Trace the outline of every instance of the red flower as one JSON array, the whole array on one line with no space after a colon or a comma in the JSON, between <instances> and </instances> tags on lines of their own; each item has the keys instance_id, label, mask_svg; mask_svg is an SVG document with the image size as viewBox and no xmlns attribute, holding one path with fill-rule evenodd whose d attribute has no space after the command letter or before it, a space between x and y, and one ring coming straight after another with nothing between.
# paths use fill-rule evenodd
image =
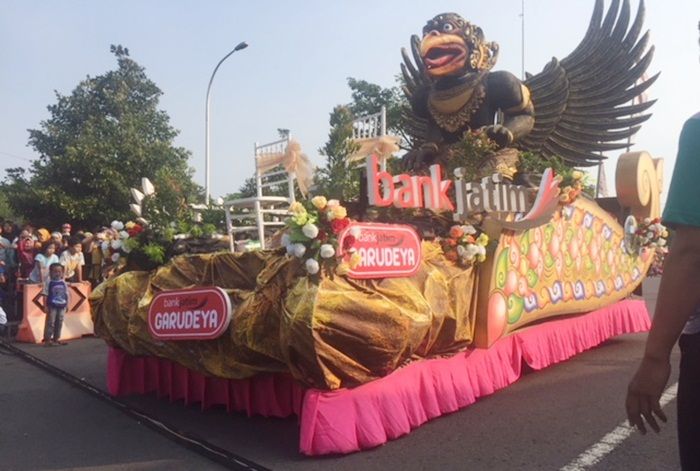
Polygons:
<instances>
[{"instance_id":1,"label":"red flower","mask_svg":"<svg viewBox=\"0 0 700 471\"><path fill-rule=\"evenodd\" d=\"M356 242L356 238L353 235L349 234L344 238L343 243L343 250L347 250L353 247L353 246Z\"/></svg>"},{"instance_id":2,"label":"red flower","mask_svg":"<svg viewBox=\"0 0 700 471\"><path fill-rule=\"evenodd\" d=\"M326 241L328 237L328 233L325 230L321 229L320 229L318 233L317 238L322 242Z\"/></svg>"},{"instance_id":3,"label":"red flower","mask_svg":"<svg viewBox=\"0 0 700 471\"><path fill-rule=\"evenodd\" d=\"M331 227L334 233L338 234L344 230L350 223L350 221L348 217L341 219L333 219L331 222Z\"/></svg>"},{"instance_id":4,"label":"red flower","mask_svg":"<svg viewBox=\"0 0 700 471\"><path fill-rule=\"evenodd\" d=\"M139 225L140 224L135 224L134 226L127 230L127 232L131 238L139 234L144 230L143 226Z\"/></svg>"}]
</instances>

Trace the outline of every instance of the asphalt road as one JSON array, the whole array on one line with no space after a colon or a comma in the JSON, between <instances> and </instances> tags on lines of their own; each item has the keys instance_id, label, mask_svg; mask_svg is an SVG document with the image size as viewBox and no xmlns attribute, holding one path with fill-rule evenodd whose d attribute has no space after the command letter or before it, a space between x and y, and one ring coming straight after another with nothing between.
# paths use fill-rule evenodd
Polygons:
<instances>
[{"instance_id":1,"label":"asphalt road","mask_svg":"<svg viewBox=\"0 0 700 471\"><path fill-rule=\"evenodd\" d=\"M458 412L431 421L402 438L375 449L344 456L309 458L298 454L298 428L296 419L267 419L231 414L217 408L203 412L198 408L156 399L152 396L120 398L127 403L150 414L176 428L195 435L268 468L279 470L406 470L556 470L565 467L625 421L624 398L626 386L642 354L645 334L620 336L571 359L541 371L528 373L514 384ZM222 469L216 464L172 442L105 403L8 354L0 356L0 469L78 469L123 470ZM642 436L635 432L589 469L604 470L671 470L680 468L676 450L675 399L665 407L670 422L659 435ZM86 338L64 347L47 349L38 346L16 344L26 351L103 389L105 385L106 349L101 340ZM645 297L652 312L658 285L658 279L645 280ZM675 383L678 372L674 370L670 383ZM677 350L672 361L678 362Z\"/></svg>"}]
</instances>

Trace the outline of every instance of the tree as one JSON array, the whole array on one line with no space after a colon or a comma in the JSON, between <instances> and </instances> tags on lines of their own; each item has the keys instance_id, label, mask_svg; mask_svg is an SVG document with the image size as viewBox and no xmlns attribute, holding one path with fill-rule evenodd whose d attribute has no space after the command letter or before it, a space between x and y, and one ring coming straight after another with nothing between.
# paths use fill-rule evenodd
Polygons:
<instances>
[{"instance_id":1,"label":"tree","mask_svg":"<svg viewBox=\"0 0 700 471\"><path fill-rule=\"evenodd\" d=\"M314 179L315 193L328 197L346 201L355 200L359 197L359 177L357 173L349 170L346 164L346 159L354 151L354 146L349 140L352 136L352 122L354 117L350 106L337 105L330 114L330 129L327 143L318 152L326 157L325 166L317 171Z\"/></svg>"},{"instance_id":2,"label":"tree","mask_svg":"<svg viewBox=\"0 0 700 471\"><path fill-rule=\"evenodd\" d=\"M57 227L63 222L68 221L91 228L116 219L129 219L130 187L139 188L142 176L151 179L158 193L158 203L173 220L186 217L188 210L187 203L201 194L201 190L192 180L192 170L188 165L189 151L173 145L173 140L179 132L170 125L167 113L157 108L162 91L145 75L145 69L129 57L129 50L121 46L112 46L111 51L117 59L118 68L95 77L87 76L67 97L56 92L56 103L48 106L50 117L41 123L39 129L29 130L29 143L40 155L28 169L18 168L8 170L2 189L14 211L23 214L36 224Z\"/></svg>"},{"instance_id":3,"label":"tree","mask_svg":"<svg viewBox=\"0 0 700 471\"><path fill-rule=\"evenodd\" d=\"M372 114L379 112L382 106L386 107L387 129L387 133L401 137L405 144L409 142L408 135L405 131L404 120L405 109L409 106L403 92L397 87L383 88L376 84L350 77L348 79L348 85L351 90L352 103L349 106L352 113L356 117Z\"/></svg>"},{"instance_id":4,"label":"tree","mask_svg":"<svg viewBox=\"0 0 700 471\"><path fill-rule=\"evenodd\" d=\"M349 140L352 136L352 122L355 117L378 113L384 105L387 111L387 133L405 137L403 125L403 107L407 106L405 99L397 87L387 88L362 80L348 77L348 85L351 90L352 102L347 105L339 105L335 107L330 116L331 129L327 143L318 151L327 158L325 166L318 171L315 178L315 193L346 201L359 200L360 178L359 172L348 169L346 165L346 159L355 149L353 145Z\"/></svg>"}]
</instances>

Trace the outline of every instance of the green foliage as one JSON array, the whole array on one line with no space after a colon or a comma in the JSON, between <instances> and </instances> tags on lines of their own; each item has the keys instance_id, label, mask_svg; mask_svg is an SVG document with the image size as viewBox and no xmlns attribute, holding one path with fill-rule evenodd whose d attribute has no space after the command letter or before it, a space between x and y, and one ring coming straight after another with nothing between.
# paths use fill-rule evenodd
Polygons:
<instances>
[{"instance_id":1,"label":"green foliage","mask_svg":"<svg viewBox=\"0 0 700 471\"><path fill-rule=\"evenodd\" d=\"M452 156L446 164L445 173L451 178L455 169L460 168L464 168L464 179L468 181L474 180L478 177L480 165L497 149L497 145L484 134L486 133L466 131L460 140L452 149Z\"/></svg>"},{"instance_id":2,"label":"green foliage","mask_svg":"<svg viewBox=\"0 0 700 471\"><path fill-rule=\"evenodd\" d=\"M595 196L595 183L591 179L587 172L578 170L558 156L553 156L548 158L532 152L520 152L520 161L518 167L518 171L524 173L541 174L548 168L553 168L554 174L561 177L560 187L564 188L572 186L579 188L584 193L593 199Z\"/></svg>"},{"instance_id":3,"label":"green foliage","mask_svg":"<svg viewBox=\"0 0 700 471\"><path fill-rule=\"evenodd\" d=\"M568 164L561 158L557 156L545 157L539 154L527 151L520 153L520 161L518 167L518 172L538 174L543 173L545 169L552 168L557 175L564 175L569 174L574 170L572 166Z\"/></svg>"},{"instance_id":4,"label":"green foliage","mask_svg":"<svg viewBox=\"0 0 700 471\"><path fill-rule=\"evenodd\" d=\"M318 151L326 157L325 166L317 171L314 180L315 193L331 199L337 199L345 201L355 200L359 198L359 178L357 172L347 168L346 159L356 149L356 145L349 140L352 136L352 121L354 117L349 106L337 105L330 115L330 130L327 143Z\"/></svg>"},{"instance_id":5,"label":"green foliage","mask_svg":"<svg viewBox=\"0 0 700 471\"><path fill-rule=\"evenodd\" d=\"M225 213L223 209L219 207L211 207L201 212L202 220L202 224L207 225L212 225L216 228L222 231L220 232L225 232L226 228L225 221Z\"/></svg>"},{"instance_id":6,"label":"green foliage","mask_svg":"<svg viewBox=\"0 0 700 471\"><path fill-rule=\"evenodd\" d=\"M411 139L405 128L405 115L406 109L410 106L403 92L396 86L388 88L383 88L376 84L350 77L348 80L348 84L351 90L352 103L349 105L352 113L357 117L376 113L380 111L382 106L386 106L387 129L387 133L401 137L404 144L410 143Z\"/></svg>"},{"instance_id":7,"label":"green foliage","mask_svg":"<svg viewBox=\"0 0 700 471\"><path fill-rule=\"evenodd\" d=\"M212 224L208 223L206 224L202 224L201 229L203 235L206 236L211 236L217 232L217 227Z\"/></svg>"},{"instance_id":8,"label":"green foliage","mask_svg":"<svg viewBox=\"0 0 700 471\"><path fill-rule=\"evenodd\" d=\"M165 250L163 246L159 244L155 243L149 243L142 246L141 249L146 256L153 262L157 264L162 264L165 260Z\"/></svg>"},{"instance_id":9,"label":"green foliage","mask_svg":"<svg viewBox=\"0 0 700 471\"><path fill-rule=\"evenodd\" d=\"M382 106L386 106L387 120L387 133L407 137L403 129L403 107L407 106L404 96L397 87L385 88L369 82L348 77L348 85L351 91L352 101L349 105L337 105L330 114L330 130L328 140L324 146L318 151L327 158L325 164L316 174L314 184L314 193L346 201L359 200L360 176L360 171L348 169L345 159L357 149L348 139L352 137L352 120L356 117L369 115L379 112Z\"/></svg>"},{"instance_id":10,"label":"green foliage","mask_svg":"<svg viewBox=\"0 0 700 471\"><path fill-rule=\"evenodd\" d=\"M4 221L5 220L15 220L22 219L17 217L17 215L14 211L10 205L7 195L3 191L2 187L0 187L0 220Z\"/></svg>"},{"instance_id":11,"label":"green foliage","mask_svg":"<svg viewBox=\"0 0 700 471\"><path fill-rule=\"evenodd\" d=\"M56 102L48 106L49 118L41 122L40 127L29 131L29 143L41 156L27 169L9 169L2 187L14 212L23 214L37 224L55 228L66 220L89 228L115 220L127 220L130 200L129 187L140 188L140 179L147 176L158 189L158 203L163 219L183 217L188 210L187 201L195 198L202 192L192 180L192 171L188 166L189 152L172 144L178 132L169 125L169 116L158 107L161 90L146 76L144 68L129 57L128 49L113 45L111 51L116 57L118 67L99 76L86 78L68 95L56 94Z\"/></svg>"}]
</instances>

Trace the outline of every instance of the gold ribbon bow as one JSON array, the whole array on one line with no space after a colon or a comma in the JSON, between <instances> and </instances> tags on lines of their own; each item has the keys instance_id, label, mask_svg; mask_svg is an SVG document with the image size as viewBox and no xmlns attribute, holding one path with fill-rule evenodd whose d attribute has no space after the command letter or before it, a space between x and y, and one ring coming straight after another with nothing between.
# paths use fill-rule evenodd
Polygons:
<instances>
[{"instance_id":1,"label":"gold ribbon bow","mask_svg":"<svg viewBox=\"0 0 700 471\"><path fill-rule=\"evenodd\" d=\"M347 164L364 159L368 156L373 154L378 156L382 160L387 158L400 150L398 143L400 142L400 138L395 136L381 136L379 137L353 140L352 142L359 145L359 149L347 157Z\"/></svg>"},{"instance_id":2,"label":"gold ribbon bow","mask_svg":"<svg viewBox=\"0 0 700 471\"><path fill-rule=\"evenodd\" d=\"M290 140L287 147L283 153L265 153L257 156L257 166L260 173L264 173L271 170L280 165L284 167L287 172L295 175L300 192L305 196L307 195L313 179L313 166L307 156L301 150L300 144L295 140Z\"/></svg>"}]
</instances>

